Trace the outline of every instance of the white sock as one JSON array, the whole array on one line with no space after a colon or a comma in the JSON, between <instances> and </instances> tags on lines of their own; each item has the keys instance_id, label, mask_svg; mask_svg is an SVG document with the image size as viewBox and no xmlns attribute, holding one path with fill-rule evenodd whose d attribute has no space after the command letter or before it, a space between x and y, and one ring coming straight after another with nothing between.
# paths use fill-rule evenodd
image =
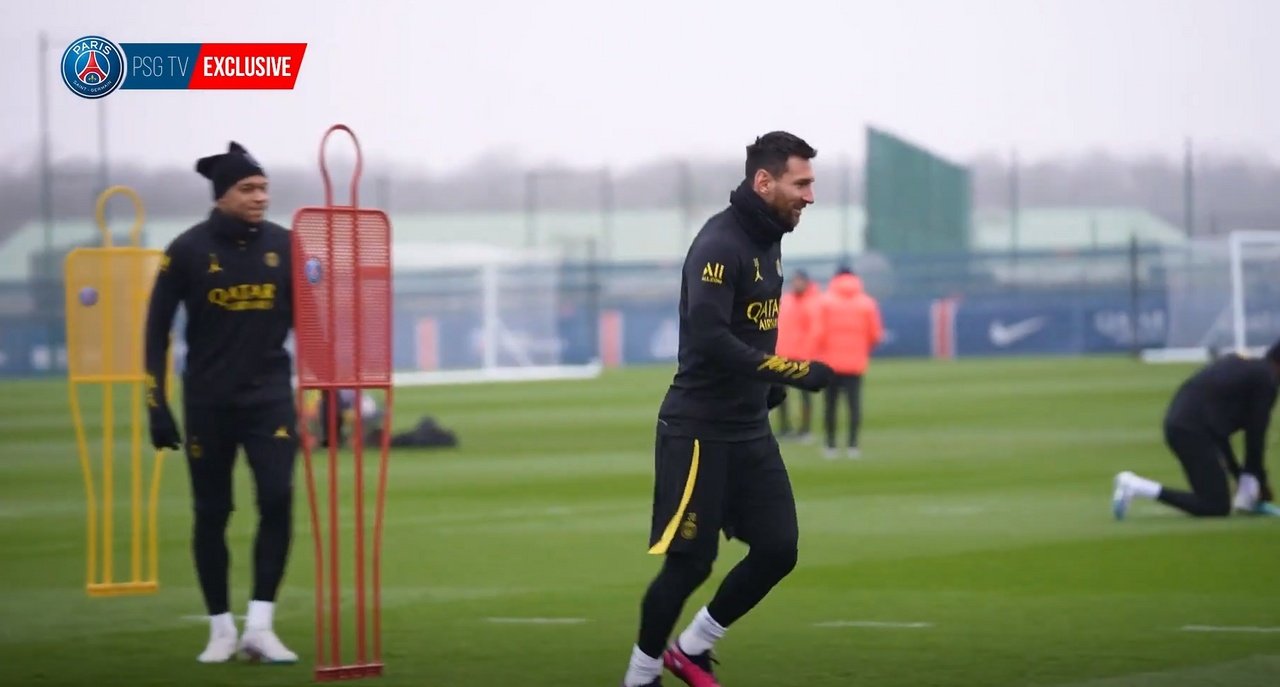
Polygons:
<instances>
[{"instance_id":1,"label":"white sock","mask_svg":"<svg viewBox=\"0 0 1280 687\"><path fill-rule=\"evenodd\" d=\"M664 666L660 657L651 657L644 653L639 647L634 646L628 669L624 678L624 687L642 687L651 683L660 677Z\"/></svg>"},{"instance_id":2,"label":"white sock","mask_svg":"<svg viewBox=\"0 0 1280 687\"><path fill-rule=\"evenodd\" d=\"M1253 508L1260 499L1261 489L1260 483L1256 476L1248 473L1244 473L1239 478L1233 506L1242 509Z\"/></svg>"},{"instance_id":3,"label":"white sock","mask_svg":"<svg viewBox=\"0 0 1280 687\"><path fill-rule=\"evenodd\" d=\"M270 630L273 625L273 617L274 603L266 601L253 600L249 602L246 621L245 625L246 629L253 629Z\"/></svg>"},{"instance_id":4,"label":"white sock","mask_svg":"<svg viewBox=\"0 0 1280 687\"><path fill-rule=\"evenodd\" d=\"M1128 484L1135 496L1146 499L1156 499L1159 495L1162 489L1162 485L1152 480L1135 475L1133 475L1128 479Z\"/></svg>"},{"instance_id":5,"label":"white sock","mask_svg":"<svg viewBox=\"0 0 1280 687\"><path fill-rule=\"evenodd\" d=\"M211 634L214 636L235 636L237 632L233 616L229 611L224 613L210 616L210 622Z\"/></svg>"},{"instance_id":6,"label":"white sock","mask_svg":"<svg viewBox=\"0 0 1280 687\"><path fill-rule=\"evenodd\" d=\"M704 605L698 612L688 627L678 638L679 647L686 655L693 656L702 654L712 649L716 641L724 636L726 629L713 619Z\"/></svg>"},{"instance_id":7,"label":"white sock","mask_svg":"<svg viewBox=\"0 0 1280 687\"><path fill-rule=\"evenodd\" d=\"M1256 500L1261 492L1260 483L1256 476L1248 473L1243 473L1238 480L1237 493L1242 493L1247 495L1252 499Z\"/></svg>"}]
</instances>

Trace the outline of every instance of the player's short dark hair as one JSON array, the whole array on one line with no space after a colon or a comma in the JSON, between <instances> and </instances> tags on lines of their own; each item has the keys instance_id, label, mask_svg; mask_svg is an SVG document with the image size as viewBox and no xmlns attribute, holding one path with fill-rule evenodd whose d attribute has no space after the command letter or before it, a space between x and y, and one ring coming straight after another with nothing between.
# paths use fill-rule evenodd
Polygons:
<instances>
[{"instance_id":1,"label":"player's short dark hair","mask_svg":"<svg viewBox=\"0 0 1280 687\"><path fill-rule=\"evenodd\" d=\"M1268 350L1265 357L1275 364L1280 365L1280 340L1277 340Z\"/></svg>"},{"instance_id":2,"label":"player's short dark hair","mask_svg":"<svg viewBox=\"0 0 1280 687\"><path fill-rule=\"evenodd\" d=\"M745 174L747 179L753 178L758 170L764 169L774 176L780 176L786 169L788 160L794 156L807 160L816 157L817 151L801 138L784 131L774 131L759 137L746 150Z\"/></svg>"}]
</instances>

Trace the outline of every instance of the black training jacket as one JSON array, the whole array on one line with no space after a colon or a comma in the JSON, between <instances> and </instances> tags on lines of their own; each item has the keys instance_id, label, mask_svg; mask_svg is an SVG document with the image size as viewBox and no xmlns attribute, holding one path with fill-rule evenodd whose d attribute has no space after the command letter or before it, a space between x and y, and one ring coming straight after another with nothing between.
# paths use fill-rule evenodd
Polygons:
<instances>
[{"instance_id":1,"label":"black training jacket","mask_svg":"<svg viewBox=\"0 0 1280 687\"><path fill-rule=\"evenodd\" d=\"M731 194L729 207L710 218L694 238L683 265L679 306L678 368L659 410L660 429L669 433L715 440L747 440L770 435L767 400L771 384L802 385L809 368L807 362L787 360L774 355L777 336L778 309L784 283L779 240L788 231L764 201L745 183Z\"/></svg>"},{"instance_id":2,"label":"black training jacket","mask_svg":"<svg viewBox=\"0 0 1280 687\"><path fill-rule=\"evenodd\" d=\"M165 372L170 332L178 304L185 306L187 354L183 378L184 402L188 405L244 405L291 399L291 359L284 345L292 325L291 247L289 230L268 221L253 226L214 210L207 219L180 234L167 248L151 295L146 327L146 366L148 377L148 401L152 404L166 403Z\"/></svg>"}]
</instances>

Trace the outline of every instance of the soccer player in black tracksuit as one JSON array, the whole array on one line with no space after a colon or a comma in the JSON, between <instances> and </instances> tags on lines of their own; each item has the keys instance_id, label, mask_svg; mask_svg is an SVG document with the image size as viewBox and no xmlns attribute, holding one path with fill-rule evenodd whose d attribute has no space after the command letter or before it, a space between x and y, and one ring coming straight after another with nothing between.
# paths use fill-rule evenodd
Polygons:
<instances>
[{"instance_id":1,"label":"soccer player in black tracksuit","mask_svg":"<svg viewBox=\"0 0 1280 687\"><path fill-rule=\"evenodd\" d=\"M280 642L272 628L274 601L284 574L291 537L293 475L297 445L290 359L284 345L292 324L291 249L288 231L263 219L268 200L266 173L244 148L233 142L227 153L199 159L195 170L211 180L216 204L209 216L177 237L166 249L151 297L146 328L146 360L151 438L156 448L178 448L184 444L169 406L165 381L170 331L178 304L185 306L187 355L183 378L185 448L194 504L193 549L198 578L211 621L209 644L198 660L208 663L228 661L239 651L252 660L293 663L298 657ZM228 577L229 557L224 533L233 508L232 469L238 448L243 447L255 480L259 521L254 550L254 584L243 636L239 638L229 607Z\"/></svg>"},{"instance_id":2,"label":"soccer player in black tracksuit","mask_svg":"<svg viewBox=\"0 0 1280 687\"><path fill-rule=\"evenodd\" d=\"M698 687L715 686L709 651L725 630L755 606L796 565L798 529L792 488L767 413L785 398L785 384L816 392L831 380L831 370L822 363L790 360L774 355L778 310L783 281L779 241L798 224L802 209L813 202L811 159L817 154L806 142L786 132L772 132L747 148L746 179L730 196L730 207L711 218L694 239L684 263L681 288L678 370L660 408L656 430L654 498L649 553L664 556L663 566L644 595L638 637L624 681L625 687L658 686L663 665L688 684ZM749 554L730 571L712 599L674 643L666 644L687 599L710 576L721 530L749 545Z\"/></svg>"},{"instance_id":3,"label":"soccer player in black tracksuit","mask_svg":"<svg viewBox=\"0 0 1280 687\"><path fill-rule=\"evenodd\" d=\"M1194 516L1228 516L1233 509L1250 513L1273 498L1264 463L1265 440L1280 381L1280 340L1260 359L1247 359L1233 354L1227 355L1205 366L1181 385L1171 402L1164 421L1164 433L1167 444L1180 462L1191 488L1191 492L1172 489L1129 472L1122 472L1114 478L1113 509L1116 519L1123 519L1133 497L1154 499ZM1244 432L1245 460L1241 468L1231 447L1230 436L1239 431ZM1228 473L1238 481L1234 504L1230 495Z\"/></svg>"}]
</instances>

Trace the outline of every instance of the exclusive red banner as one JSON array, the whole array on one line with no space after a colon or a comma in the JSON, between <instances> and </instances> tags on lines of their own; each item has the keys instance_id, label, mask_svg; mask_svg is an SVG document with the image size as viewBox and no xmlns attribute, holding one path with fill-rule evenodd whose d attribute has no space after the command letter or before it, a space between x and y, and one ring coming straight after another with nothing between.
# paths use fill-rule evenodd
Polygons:
<instances>
[{"instance_id":1,"label":"exclusive red banner","mask_svg":"<svg viewBox=\"0 0 1280 687\"><path fill-rule=\"evenodd\" d=\"M193 90L200 89L289 90L294 88L301 66L307 43L203 43L200 48L187 88Z\"/></svg>"}]
</instances>

